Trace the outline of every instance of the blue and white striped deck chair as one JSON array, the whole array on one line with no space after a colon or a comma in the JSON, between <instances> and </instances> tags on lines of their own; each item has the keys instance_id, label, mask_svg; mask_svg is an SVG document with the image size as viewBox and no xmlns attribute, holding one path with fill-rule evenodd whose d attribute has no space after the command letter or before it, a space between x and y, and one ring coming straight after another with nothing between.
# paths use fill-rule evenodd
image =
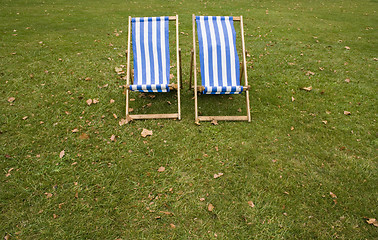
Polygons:
<instances>
[{"instance_id":1,"label":"blue and white striped deck chair","mask_svg":"<svg viewBox=\"0 0 378 240\"><path fill-rule=\"evenodd\" d=\"M193 15L193 39L192 62L196 70L196 49L195 28L197 23L197 28L199 48L199 54L201 74L202 86L197 87L197 71L194 69L195 109L195 122L204 121L222 120L237 121L250 121L249 93L248 90L249 89L246 69L246 62L243 26L243 20L242 16L238 17L208 16L197 16ZM247 116L198 116L197 103L197 91L207 94L239 94L246 91ZM239 59L236 47L236 33L234 27L234 21L240 21L241 25L241 36L242 40L243 56L242 75L244 72L245 82L244 86L240 84L241 77L240 72ZM191 69L190 82L190 88L192 87L191 82L192 71Z\"/></svg>"},{"instance_id":2,"label":"blue and white striped deck chair","mask_svg":"<svg viewBox=\"0 0 378 240\"><path fill-rule=\"evenodd\" d=\"M180 91L181 65L180 61L181 51L179 48L178 29L178 16L154 17L147 17L135 18L129 17L128 34L127 64L126 105L126 122L135 119L173 118L181 119L180 104ZM177 89L178 112L171 114L155 114L129 115L129 91L150 92L169 92L171 89ZM170 84L170 63L169 40L169 21L176 20L176 38L177 60L177 84ZM134 79L133 84L130 84L130 37L132 31L132 45L134 62Z\"/></svg>"}]
</instances>

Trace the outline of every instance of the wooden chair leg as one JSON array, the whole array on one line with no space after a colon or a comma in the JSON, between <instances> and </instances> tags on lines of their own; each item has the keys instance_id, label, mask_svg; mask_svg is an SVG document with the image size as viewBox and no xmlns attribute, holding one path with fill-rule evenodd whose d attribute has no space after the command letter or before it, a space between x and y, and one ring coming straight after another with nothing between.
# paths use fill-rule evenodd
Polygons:
<instances>
[{"instance_id":1,"label":"wooden chair leg","mask_svg":"<svg viewBox=\"0 0 378 240\"><path fill-rule=\"evenodd\" d=\"M193 60L194 52L192 48L191 53L191 57L190 72L189 86L189 90L193 89L192 88L192 83L193 67Z\"/></svg>"}]
</instances>

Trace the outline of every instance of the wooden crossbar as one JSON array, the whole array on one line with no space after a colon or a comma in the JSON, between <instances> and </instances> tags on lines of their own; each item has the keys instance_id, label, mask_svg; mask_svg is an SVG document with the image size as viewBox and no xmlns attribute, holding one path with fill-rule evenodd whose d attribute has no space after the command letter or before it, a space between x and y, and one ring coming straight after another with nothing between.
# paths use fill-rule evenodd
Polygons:
<instances>
[{"instance_id":1,"label":"wooden crossbar","mask_svg":"<svg viewBox=\"0 0 378 240\"><path fill-rule=\"evenodd\" d=\"M132 119L177 119L179 118L179 114L178 113L175 113L171 114L150 114L134 115L130 115L128 116Z\"/></svg>"},{"instance_id":2,"label":"wooden crossbar","mask_svg":"<svg viewBox=\"0 0 378 240\"><path fill-rule=\"evenodd\" d=\"M198 120L201 121L211 121L215 120L224 121L246 121L248 120L248 116L198 116Z\"/></svg>"}]
</instances>

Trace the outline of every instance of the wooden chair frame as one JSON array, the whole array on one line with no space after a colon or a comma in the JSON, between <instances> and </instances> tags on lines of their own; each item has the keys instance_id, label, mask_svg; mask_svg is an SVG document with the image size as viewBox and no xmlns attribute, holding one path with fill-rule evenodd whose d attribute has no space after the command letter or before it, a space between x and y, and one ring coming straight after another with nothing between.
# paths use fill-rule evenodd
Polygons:
<instances>
[{"instance_id":1,"label":"wooden chair frame","mask_svg":"<svg viewBox=\"0 0 378 240\"><path fill-rule=\"evenodd\" d=\"M128 23L128 44L126 53L127 63L126 91L126 124L132 120L137 119L176 119L181 120L181 115L180 94L180 90L182 87L182 81L181 58L181 50L179 47L179 38L178 19L178 15L174 16L169 16L169 21L176 21L176 39L177 69L177 84L169 84L169 89L177 89L178 111L177 113L165 114L152 114L130 115L129 112L129 91L131 91L129 87L130 85L130 57L131 33L131 16L129 16Z\"/></svg>"},{"instance_id":2,"label":"wooden chair frame","mask_svg":"<svg viewBox=\"0 0 378 240\"><path fill-rule=\"evenodd\" d=\"M193 48L191 51L191 63L190 74L189 89L194 88L195 112L195 122L198 123L201 121L225 120L228 121L246 121L251 122L250 108L249 93L249 89L247 72L246 63L246 54L244 38L243 17L239 16L233 17L233 21L240 21L241 32L242 50L243 59L242 66L240 74L240 80L242 80L243 72L244 74L245 83L242 90L246 92L246 98L247 116L198 116L198 99L197 92L204 91L204 86L198 86L197 83L196 47L196 27L195 16L193 13L192 17L193 31ZM194 86L192 84L192 76L194 70Z\"/></svg>"}]
</instances>

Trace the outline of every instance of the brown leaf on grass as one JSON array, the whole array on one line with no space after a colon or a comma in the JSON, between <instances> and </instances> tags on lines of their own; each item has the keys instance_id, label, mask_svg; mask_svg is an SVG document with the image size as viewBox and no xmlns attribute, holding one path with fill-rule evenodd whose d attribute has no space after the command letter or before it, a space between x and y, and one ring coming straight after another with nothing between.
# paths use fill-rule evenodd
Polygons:
<instances>
[{"instance_id":1,"label":"brown leaf on grass","mask_svg":"<svg viewBox=\"0 0 378 240\"><path fill-rule=\"evenodd\" d=\"M53 218L56 219L58 216L55 214L53 214Z\"/></svg>"},{"instance_id":2,"label":"brown leaf on grass","mask_svg":"<svg viewBox=\"0 0 378 240\"><path fill-rule=\"evenodd\" d=\"M295 100L295 98L293 97L291 97L292 102L296 101Z\"/></svg>"},{"instance_id":3,"label":"brown leaf on grass","mask_svg":"<svg viewBox=\"0 0 378 240\"><path fill-rule=\"evenodd\" d=\"M174 214L171 212L165 211L161 211L159 212L169 216L173 216Z\"/></svg>"},{"instance_id":4,"label":"brown leaf on grass","mask_svg":"<svg viewBox=\"0 0 378 240\"><path fill-rule=\"evenodd\" d=\"M25 116L21 119L24 120L25 120L29 117L27 116Z\"/></svg>"},{"instance_id":5,"label":"brown leaf on grass","mask_svg":"<svg viewBox=\"0 0 378 240\"><path fill-rule=\"evenodd\" d=\"M329 193L332 198L337 198L337 196L333 193L331 192Z\"/></svg>"},{"instance_id":6,"label":"brown leaf on grass","mask_svg":"<svg viewBox=\"0 0 378 240\"><path fill-rule=\"evenodd\" d=\"M89 77L87 77L86 76L85 81L90 81L93 80Z\"/></svg>"},{"instance_id":7,"label":"brown leaf on grass","mask_svg":"<svg viewBox=\"0 0 378 240\"><path fill-rule=\"evenodd\" d=\"M351 112L347 111L344 111L344 115L351 115Z\"/></svg>"},{"instance_id":8,"label":"brown leaf on grass","mask_svg":"<svg viewBox=\"0 0 378 240\"><path fill-rule=\"evenodd\" d=\"M312 86L308 86L310 87L303 87L302 90L311 91L313 89Z\"/></svg>"},{"instance_id":9,"label":"brown leaf on grass","mask_svg":"<svg viewBox=\"0 0 378 240\"><path fill-rule=\"evenodd\" d=\"M133 112L135 110L132 108L127 109L130 111L128 112Z\"/></svg>"},{"instance_id":10,"label":"brown leaf on grass","mask_svg":"<svg viewBox=\"0 0 378 240\"><path fill-rule=\"evenodd\" d=\"M130 98L129 101L131 101L131 102L136 100L134 98Z\"/></svg>"},{"instance_id":11,"label":"brown leaf on grass","mask_svg":"<svg viewBox=\"0 0 378 240\"><path fill-rule=\"evenodd\" d=\"M198 200L202 201L205 201L205 198L201 198Z\"/></svg>"},{"instance_id":12,"label":"brown leaf on grass","mask_svg":"<svg viewBox=\"0 0 378 240\"><path fill-rule=\"evenodd\" d=\"M238 108L237 111L240 112L242 111L241 108Z\"/></svg>"},{"instance_id":13,"label":"brown leaf on grass","mask_svg":"<svg viewBox=\"0 0 378 240\"><path fill-rule=\"evenodd\" d=\"M96 104L100 101L98 99L93 99L93 104Z\"/></svg>"},{"instance_id":14,"label":"brown leaf on grass","mask_svg":"<svg viewBox=\"0 0 378 240\"><path fill-rule=\"evenodd\" d=\"M119 74L120 74L124 73L123 69L119 67L116 67L114 68L116 73Z\"/></svg>"},{"instance_id":15,"label":"brown leaf on grass","mask_svg":"<svg viewBox=\"0 0 378 240\"><path fill-rule=\"evenodd\" d=\"M165 171L165 167L161 166L162 167L159 167L157 171L160 172L164 172Z\"/></svg>"},{"instance_id":16,"label":"brown leaf on grass","mask_svg":"<svg viewBox=\"0 0 378 240\"><path fill-rule=\"evenodd\" d=\"M46 195L46 198L51 198L53 195L54 194L45 192L44 194Z\"/></svg>"},{"instance_id":17,"label":"brown leaf on grass","mask_svg":"<svg viewBox=\"0 0 378 240\"><path fill-rule=\"evenodd\" d=\"M346 80L345 78L345 82L350 83L351 80L348 78Z\"/></svg>"},{"instance_id":18,"label":"brown leaf on grass","mask_svg":"<svg viewBox=\"0 0 378 240\"><path fill-rule=\"evenodd\" d=\"M119 126L122 126L127 123L126 119L121 119L119 122Z\"/></svg>"},{"instance_id":19,"label":"brown leaf on grass","mask_svg":"<svg viewBox=\"0 0 378 240\"><path fill-rule=\"evenodd\" d=\"M80 131L76 128L72 130L72 133L75 133Z\"/></svg>"},{"instance_id":20,"label":"brown leaf on grass","mask_svg":"<svg viewBox=\"0 0 378 240\"><path fill-rule=\"evenodd\" d=\"M113 134L110 138L110 140L114 142L116 140L116 136Z\"/></svg>"},{"instance_id":21,"label":"brown leaf on grass","mask_svg":"<svg viewBox=\"0 0 378 240\"><path fill-rule=\"evenodd\" d=\"M208 206L208 211L212 212L213 211L215 207L210 203Z\"/></svg>"},{"instance_id":22,"label":"brown leaf on grass","mask_svg":"<svg viewBox=\"0 0 378 240\"><path fill-rule=\"evenodd\" d=\"M216 121L215 119L211 121L211 124L214 125L218 125L217 119Z\"/></svg>"},{"instance_id":23,"label":"brown leaf on grass","mask_svg":"<svg viewBox=\"0 0 378 240\"><path fill-rule=\"evenodd\" d=\"M325 124L327 124L329 122L326 120L321 121Z\"/></svg>"},{"instance_id":24,"label":"brown leaf on grass","mask_svg":"<svg viewBox=\"0 0 378 240\"><path fill-rule=\"evenodd\" d=\"M145 137L150 136L153 134L152 130L150 130L143 128L142 133L141 131L141 136L145 138Z\"/></svg>"},{"instance_id":25,"label":"brown leaf on grass","mask_svg":"<svg viewBox=\"0 0 378 240\"><path fill-rule=\"evenodd\" d=\"M174 75L172 74L170 74L170 79L171 81L174 77Z\"/></svg>"},{"instance_id":26,"label":"brown leaf on grass","mask_svg":"<svg viewBox=\"0 0 378 240\"><path fill-rule=\"evenodd\" d=\"M166 102L170 105L173 104L169 101Z\"/></svg>"},{"instance_id":27,"label":"brown leaf on grass","mask_svg":"<svg viewBox=\"0 0 378 240\"><path fill-rule=\"evenodd\" d=\"M7 173L6 176L7 177L8 177L12 174L10 173L13 169L14 171L14 168L10 168Z\"/></svg>"},{"instance_id":28,"label":"brown leaf on grass","mask_svg":"<svg viewBox=\"0 0 378 240\"><path fill-rule=\"evenodd\" d=\"M195 121L195 123L198 127L199 126L201 125L199 121Z\"/></svg>"},{"instance_id":29,"label":"brown leaf on grass","mask_svg":"<svg viewBox=\"0 0 378 240\"><path fill-rule=\"evenodd\" d=\"M255 207L254 203L252 201L248 201L248 205L253 208Z\"/></svg>"},{"instance_id":30,"label":"brown leaf on grass","mask_svg":"<svg viewBox=\"0 0 378 240\"><path fill-rule=\"evenodd\" d=\"M347 50L350 50L350 47L347 46L343 47Z\"/></svg>"},{"instance_id":31,"label":"brown leaf on grass","mask_svg":"<svg viewBox=\"0 0 378 240\"><path fill-rule=\"evenodd\" d=\"M110 99L110 104L114 103L116 101L114 99Z\"/></svg>"},{"instance_id":32,"label":"brown leaf on grass","mask_svg":"<svg viewBox=\"0 0 378 240\"><path fill-rule=\"evenodd\" d=\"M82 133L79 137L79 139L84 140L85 139L89 139L89 135L85 134L87 133Z\"/></svg>"},{"instance_id":33,"label":"brown leaf on grass","mask_svg":"<svg viewBox=\"0 0 378 240\"><path fill-rule=\"evenodd\" d=\"M315 73L310 71L307 71L306 74L307 76L311 75L315 75Z\"/></svg>"},{"instance_id":34,"label":"brown leaf on grass","mask_svg":"<svg viewBox=\"0 0 378 240\"><path fill-rule=\"evenodd\" d=\"M152 103L148 103L147 105L146 103L146 107L151 107L152 105Z\"/></svg>"},{"instance_id":35,"label":"brown leaf on grass","mask_svg":"<svg viewBox=\"0 0 378 240\"><path fill-rule=\"evenodd\" d=\"M378 227L378 221L374 218L368 218L370 219L366 220L367 223L371 225L375 225L373 226Z\"/></svg>"},{"instance_id":36,"label":"brown leaf on grass","mask_svg":"<svg viewBox=\"0 0 378 240\"><path fill-rule=\"evenodd\" d=\"M11 103L15 101L15 98L13 97L9 97L8 100L9 103Z\"/></svg>"},{"instance_id":37,"label":"brown leaf on grass","mask_svg":"<svg viewBox=\"0 0 378 240\"><path fill-rule=\"evenodd\" d=\"M86 103L89 105L91 105L93 103L92 99L88 99L87 101L86 99Z\"/></svg>"},{"instance_id":38,"label":"brown leaf on grass","mask_svg":"<svg viewBox=\"0 0 378 240\"><path fill-rule=\"evenodd\" d=\"M63 158L65 154L65 152L66 151L62 150L59 155L60 158Z\"/></svg>"},{"instance_id":39,"label":"brown leaf on grass","mask_svg":"<svg viewBox=\"0 0 378 240\"><path fill-rule=\"evenodd\" d=\"M294 129L294 127L292 125L290 129L291 129L292 132Z\"/></svg>"},{"instance_id":40,"label":"brown leaf on grass","mask_svg":"<svg viewBox=\"0 0 378 240\"><path fill-rule=\"evenodd\" d=\"M173 230L174 229L177 227L172 223L171 222L170 226Z\"/></svg>"},{"instance_id":41,"label":"brown leaf on grass","mask_svg":"<svg viewBox=\"0 0 378 240\"><path fill-rule=\"evenodd\" d=\"M220 177L225 174L221 173L217 173L219 174L214 174L214 177L215 179Z\"/></svg>"},{"instance_id":42,"label":"brown leaf on grass","mask_svg":"<svg viewBox=\"0 0 378 240\"><path fill-rule=\"evenodd\" d=\"M113 114L113 116L116 120L118 118L116 114Z\"/></svg>"}]
</instances>

